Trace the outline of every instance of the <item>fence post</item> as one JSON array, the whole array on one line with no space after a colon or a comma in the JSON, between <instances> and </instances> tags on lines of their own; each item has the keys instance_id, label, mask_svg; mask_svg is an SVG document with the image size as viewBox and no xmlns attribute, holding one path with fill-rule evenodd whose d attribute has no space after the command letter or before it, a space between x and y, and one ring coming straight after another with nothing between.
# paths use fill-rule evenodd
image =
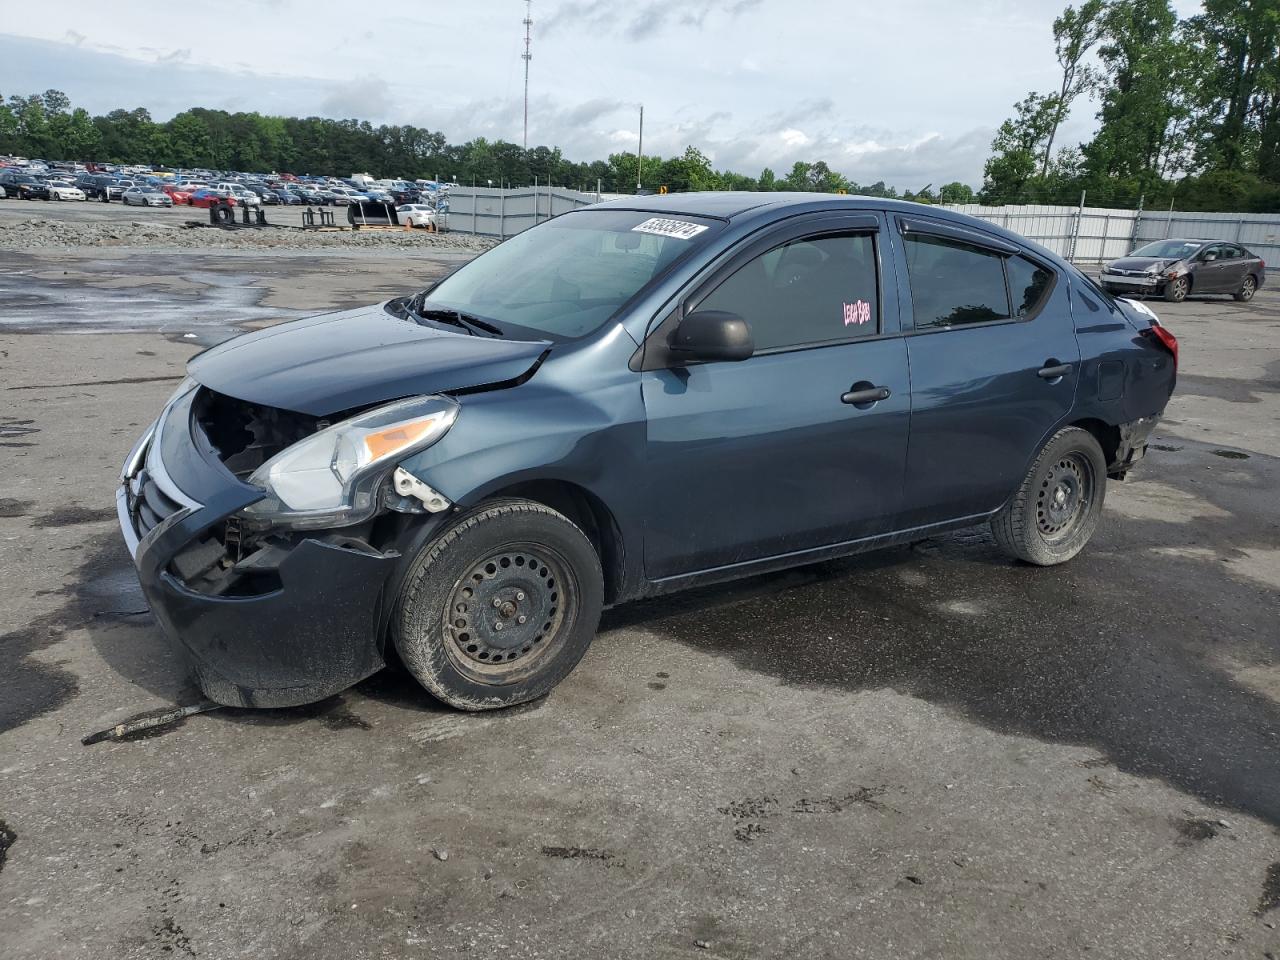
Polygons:
<instances>
[{"instance_id":1,"label":"fence post","mask_svg":"<svg viewBox=\"0 0 1280 960\"><path fill-rule=\"evenodd\" d=\"M601 178L597 178L596 198L596 202L599 203L601 199L601 190L602 182Z\"/></svg>"},{"instance_id":2,"label":"fence post","mask_svg":"<svg viewBox=\"0 0 1280 960\"><path fill-rule=\"evenodd\" d=\"M498 236L500 241L506 238L505 231L505 212L506 194L507 192L504 186L500 196L500 207L499 230Z\"/></svg>"},{"instance_id":3,"label":"fence post","mask_svg":"<svg viewBox=\"0 0 1280 960\"><path fill-rule=\"evenodd\" d=\"M1104 227L1099 254L1099 259L1105 261L1107 258L1107 243L1109 236L1109 224L1112 216L1109 213L1105 215L1104 223Z\"/></svg>"},{"instance_id":4,"label":"fence post","mask_svg":"<svg viewBox=\"0 0 1280 960\"><path fill-rule=\"evenodd\" d=\"M1129 246L1125 253L1127 253L1136 247L1143 213L1145 194L1140 195L1136 212L1132 222L1132 227L1129 240Z\"/></svg>"},{"instance_id":5,"label":"fence post","mask_svg":"<svg viewBox=\"0 0 1280 960\"><path fill-rule=\"evenodd\" d=\"M1080 200L1075 217L1075 222L1067 259L1074 262L1084 210L1086 195L1086 191L1082 191Z\"/></svg>"},{"instance_id":6,"label":"fence post","mask_svg":"<svg viewBox=\"0 0 1280 960\"><path fill-rule=\"evenodd\" d=\"M1236 243L1239 243L1241 238L1243 225L1245 219L1243 215L1242 215L1237 219L1235 235L1234 239Z\"/></svg>"}]
</instances>

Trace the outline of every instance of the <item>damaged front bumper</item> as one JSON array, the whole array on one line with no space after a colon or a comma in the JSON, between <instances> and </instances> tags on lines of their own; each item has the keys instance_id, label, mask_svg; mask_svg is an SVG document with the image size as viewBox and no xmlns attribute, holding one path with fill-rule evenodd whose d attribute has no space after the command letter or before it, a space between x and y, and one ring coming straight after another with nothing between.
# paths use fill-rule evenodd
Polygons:
<instances>
[{"instance_id":1,"label":"damaged front bumper","mask_svg":"<svg viewBox=\"0 0 1280 960\"><path fill-rule=\"evenodd\" d=\"M312 702L345 689L384 666L380 638L387 588L401 556L396 550L379 551L364 541L330 532L277 538L268 546L241 553L239 511L263 497L261 489L242 483L222 464L192 414L193 393L175 399L140 441L126 462L116 500L120 524L150 606L166 635L186 658L200 688L209 699L231 706L276 707Z\"/></svg>"}]
</instances>

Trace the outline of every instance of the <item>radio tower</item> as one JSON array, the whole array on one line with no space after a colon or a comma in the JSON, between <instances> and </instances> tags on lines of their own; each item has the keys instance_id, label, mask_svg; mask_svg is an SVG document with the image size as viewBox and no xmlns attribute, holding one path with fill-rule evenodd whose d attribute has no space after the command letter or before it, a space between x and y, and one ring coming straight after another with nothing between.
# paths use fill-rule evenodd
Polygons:
<instances>
[{"instance_id":1,"label":"radio tower","mask_svg":"<svg viewBox=\"0 0 1280 960\"><path fill-rule=\"evenodd\" d=\"M531 16L531 0L526 0L526 16L523 22L526 30L525 41L525 48L522 58L525 62L524 67L524 122L523 147L527 152L528 140L529 75L529 65L532 57L531 52L531 28L533 22Z\"/></svg>"}]
</instances>

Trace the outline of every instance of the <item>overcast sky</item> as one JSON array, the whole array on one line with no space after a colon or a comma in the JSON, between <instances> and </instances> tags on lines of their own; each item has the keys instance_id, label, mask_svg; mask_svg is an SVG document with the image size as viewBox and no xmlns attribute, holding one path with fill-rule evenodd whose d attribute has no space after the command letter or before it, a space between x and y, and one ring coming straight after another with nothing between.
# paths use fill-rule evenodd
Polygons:
<instances>
[{"instance_id":1,"label":"overcast sky","mask_svg":"<svg viewBox=\"0 0 1280 960\"><path fill-rule=\"evenodd\" d=\"M529 144L559 145L570 160L589 160L636 147L639 103L645 106L645 153L676 154L692 142L711 156L715 165L756 176L765 165L783 175L796 159L824 160L859 183L885 182L906 189L960 179L977 187L995 128L1029 90L1054 90L1058 81L1050 26L1066 0L888 0L534 0ZM524 0L384 0L368 5L338 0L218 0L167 10L149 1L62 0L54 14L5 17L0 38L0 94L29 93L57 87L92 112L145 105L158 120L192 106L414 124L442 131L453 143L480 136L521 142ZM1094 106L1081 103L1059 142L1075 143L1092 131ZM1195 0L1175 0L1183 16L1195 11Z\"/></svg>"}]
</instances>

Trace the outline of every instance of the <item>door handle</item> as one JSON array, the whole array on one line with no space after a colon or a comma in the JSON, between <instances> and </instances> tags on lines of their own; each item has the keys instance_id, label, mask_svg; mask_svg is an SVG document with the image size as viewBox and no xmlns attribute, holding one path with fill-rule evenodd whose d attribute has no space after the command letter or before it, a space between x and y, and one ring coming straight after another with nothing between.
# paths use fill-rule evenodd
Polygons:
<instances>
[{"instance_id":1,"label":"door handle","mask_svg":"<svg viewBox=\"0 0 1280 960\"><path fill-rule=\"evenodd\" d=\"M1042 379L1047 380L1058 380L1070 374L1072 370L1072 365L1059 363L1051 359L1046 361L1046 365L1037 371L1037 375Z\"/></svg>"},{"instance_id":2,"label":"door handle","mask_svg":"<svg viewBox=\"0 0 1280 960\"><path fill-rule=\"evenodd\" d=\"M887 399L891 396L891 391L888 387L878 386L873 386L865 388L852 390L843 394L840 399L842 403L854 405L869 405ZM859 383L853 386L858 387Z\"/></svg>"}]
</instances>

